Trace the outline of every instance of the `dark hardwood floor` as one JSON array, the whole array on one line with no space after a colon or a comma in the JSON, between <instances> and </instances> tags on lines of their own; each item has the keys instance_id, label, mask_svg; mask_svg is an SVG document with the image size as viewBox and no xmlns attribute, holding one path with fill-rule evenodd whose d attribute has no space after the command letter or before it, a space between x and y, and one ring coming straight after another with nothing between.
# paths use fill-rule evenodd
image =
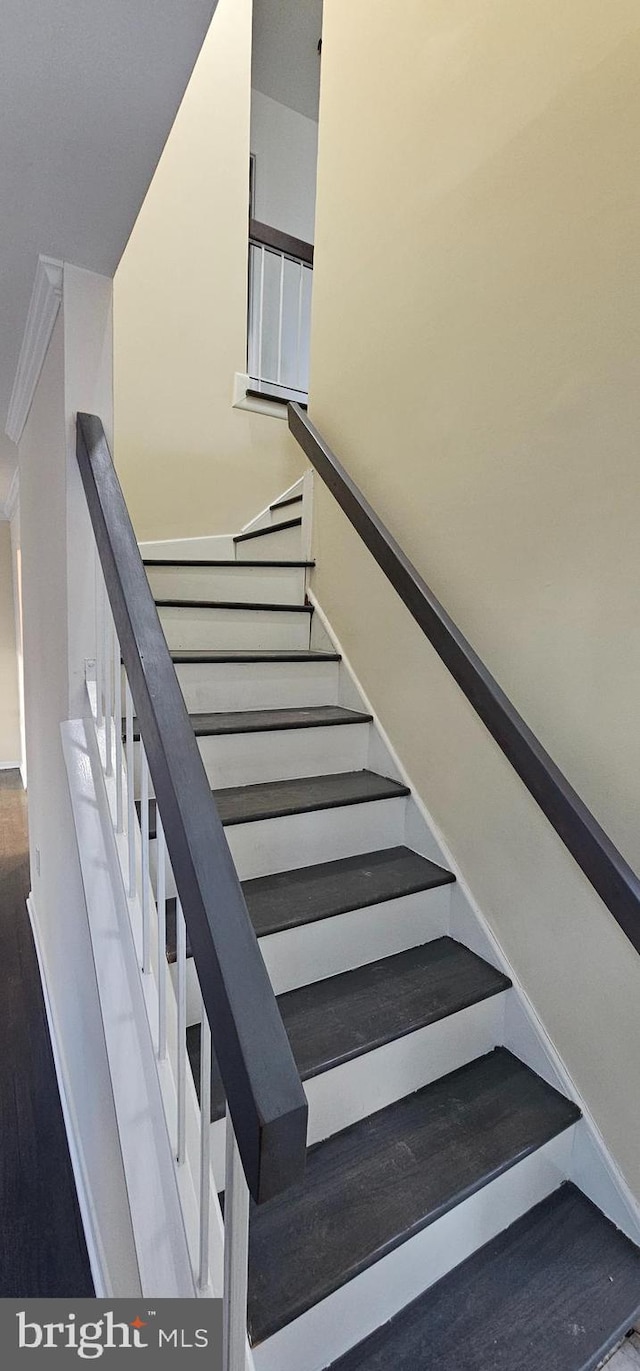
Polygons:
<instances>
[{"instance_id":1,"label":"dark hardwood floor","mask_svg":"<svg viewBox=\"0 0 640 1371\"><path fill-rule=\"evenodd\" d=\"M34 945L26 906L29 884L27 833L27 802L18 771L0 772L0 1298L13 1298L94 1296L93 1286L70 1161Z\"/></svg>"}]
</instances>

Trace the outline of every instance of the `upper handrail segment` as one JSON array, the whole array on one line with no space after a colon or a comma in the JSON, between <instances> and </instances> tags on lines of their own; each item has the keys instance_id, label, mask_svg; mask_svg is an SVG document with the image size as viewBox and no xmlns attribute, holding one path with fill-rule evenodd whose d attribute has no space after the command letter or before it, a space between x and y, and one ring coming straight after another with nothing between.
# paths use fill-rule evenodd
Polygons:
<instances>
[{"instance_id":1,"label":"upper handrail segment","mask_svg":"<svg viewBox=\"0 0 640 1371\"><path fill-rule=\"evenodd\" d=\"M300 406L291 402L288 409L289 427L313 465L477 713L566 846L636 950L640 952L640 880L517 711L405 554Z\"/></svg>"},{"instance_id":2,"label":"upper handrail segment","mask_svg":"<svg viewBox=\"0 0 640 1371\"><path fill-rule=\"evenodd\" d=\"M251 242L283 254L312 267L314 258L314 245L257 220L251 219L249 225L249 237Z\"/></svg>"},{"instance_id":3,"label":"upper handrail segment","mask_svg":"<svg viewBox=\"0 0 640 1371\"><path fill-rule=\"evenodd\" d=\"M77 414L77 458L111 608L165 832L167 847L185 919L216 1055L248 1185L257 1202L265 1201L301 1179L305 1164L307 1103L297 1070L185 706L100 419L93 415Z\"/></svg>"}]
</instances>

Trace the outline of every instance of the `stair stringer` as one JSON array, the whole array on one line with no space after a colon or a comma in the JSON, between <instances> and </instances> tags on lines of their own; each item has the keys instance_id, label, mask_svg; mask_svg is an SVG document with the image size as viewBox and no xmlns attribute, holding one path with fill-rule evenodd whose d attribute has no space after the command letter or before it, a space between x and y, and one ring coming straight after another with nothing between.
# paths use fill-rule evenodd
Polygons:
<instances>
[{"instance_id":1,"label":"stair stringer","mask_svg":"<svg viewBox=\"0 0 640 1371\"><path fill-rule=\"evenodd\" d=\"M640 1205L611 1155L589 1109L482 910L475 899L443 835L394 748L354 670L345 651L312 589L306 592L314 611L312 622L312 645L340 652L338 702L345 707L363 710L373 716L367 767L406 784L412 790L406 806L406 842L418 852L452 871L457 881L451 886L449 934L510 977L513 987L506 995L503 1045L551 1085L573 1100L581 1110L582 1118L572 1131L574 1139L567 1176L632 1241L640 1246Z\"/></svg>"}]
</instances>

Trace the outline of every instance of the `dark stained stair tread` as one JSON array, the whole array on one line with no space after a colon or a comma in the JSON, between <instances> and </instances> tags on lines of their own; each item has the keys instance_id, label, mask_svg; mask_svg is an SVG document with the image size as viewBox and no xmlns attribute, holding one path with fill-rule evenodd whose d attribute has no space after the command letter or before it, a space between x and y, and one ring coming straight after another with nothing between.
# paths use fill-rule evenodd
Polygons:
<instances>
[{"instance_id":1,"label":"dark stained stair tread","mask_svg":"<svg viewBox=\"0 0 640 1371\"><path fill-rule=\"evenodd\" d=\"M190 714L190 719L195 735L199 737L255 732L306 729L331 726L343 726L370 722L373 716L337 706L327 705L309 708L286 708ZM134 720L134 738L139 739L138 720Z\"/></svg>"},{"instance_id":2,"label":"dark stained stair tread","mask_svg":"<svg viewBox=\"0 0 640 1371\"><path fill-rule=\"evenodd\" d=\"M299 569L315 567L315 560L264 560L254 561L247 559L239 562L228 559L221 560L203 559L171 559L147 558L142 560L145 566L155 568L161 567L180 568L208 568L253 569L276 568L284 569L291 568Z\"/></svg>"},{"instance_id":3,"label":"dark stained stair tread","mask_svg":"<svg viewBox=\"0 0 640 1371\"><path fill-rule=\"evenodd\" d=\"M405 847L395 847L243 881L243 890L256 934L261 936L437 887L454 881L453 874Z\"/></svg>"},{"instance_id":4,"label":"dark stained stair tread","mask_svg":"<svg viewBox=\"0 0 640 1371\"><path fill-rule=\"evenodd\" d=\"M193 608L215 610L235 611L301 613L309 615L313 614L313 607L309 604L299 604L231 601L191 599L160 598L155 600L157 608L182 608L189 609Z\"/></svg>"},{"instance_id":5,"label":"dark stained stair tread","mask_svg":"<svg viewBox=\"0 0 640 1371\"><path fill-rule=\"evenodd\" d=\"M278 1004L300 1074L305 1080L508 989L512 982L505 975L447 936L277 996ZM218 1070L214 1062L212 1073L212 1120L223 1116L224 1102ZM195 1081L199 1084L199 1025L188 1029L189 1052Z\"/></svg>"},{"instance_id":6,"label":"dark stained stair tread","mask_svg":"<svg viewBox=\"0 0 640 1371\"><path fill-rule=\"evenodd\" d=\"M259 1342L279 1329L578 1120L579 1109L501 1047L357 1123L309 1150L304 1183L260 1208L252 1206L249 1269L249 1323L253 1340ZM428 1368L442 1366L435 1357ZM537 1371L548 1371L544 1360Z\"/></svg>"},{"instance_id":7,"label":"dark stained stair tread","mask_svg":"<svg viewBox=\"0 0 640 1371\"><path fill-rule=\"evenodd\" d=\"M278 1002L298 1067L306 1079L444 1017L510 987L509 978L450 937L442 937L422 945L279 995Z\"/></svg>"},{"instance_id":8,"label":"dark stained stair tread","mask_svg":"<svg viewBox=\"0 0 640 1371\"><path fill-rule=\"evenodd\" d=\"M238 662L269 663L336 662L341 660L340 653L311 650L276 650L272 649L258 650L223 650L191 649L189 650L172 650L170 654L174 664L215 663L234 663Z\"/></svg>"},{"instance_id":9,"label":"dark stained stair tread","mask_svg":"<svg viewBox=\"0 0 640 1371\"><path fill-rule=\"evenodd\" d=\"M287 520L265 527L234 536L234 543L239 543L275 533L294 527L300 527L302 523L301 517Z\"/></svg>"},{"instance_id":10,"label":"dark stained stair tread","mask_svg":"<svg viewBox=\"0 0 640 1371\"><path fill-rule=\"evenodd\" d=\"M362 770L248 785L212 790L222 825L226 826L266 820L319 810L401 797L409 793L408 787L390 779L368 771ZM155 798L149 801L149 837L155 838L156 813ZM136 801L137 814L140 819L140 801Z\"/></svg>"},{"instance_id":11,"label":"dark stained stair tread","mask_svg":"<svg viewBox=\"0 0 640 1371\"><path fill-rule=\"evenodd\" d=\"M242 882L242 888L256 934L261 937L348 912L452 883L455 879L452 873L405 847L397 847L256 878ZM167 957L174 962L176 953L175 924L175 899L167 901Z\"/></svg>"},{"instance_id":12,"label":"dark stained stair tread","mask_svg":"<svg viewBox=\"0 0 640 1371\"><path fill-rule=\"evenodd\" d=\"M334 1364L329 1371L463 1371L593 1371L637 1320L640 1313L640 1251L573 1185L567 1182Z\"/></svg>"},{"instance_id":13,"label":"dark stained stair tread","mask_svg":"<svg viewBox=\"0 0 640 1371\"><path fill-rule=\"evenodd\" d=\"M367 770L354 772L342 772L220 789L213 792L222 823L228 825L288 816L306 812L406 796L410 792L407 786Z\"/></svg>"},{"instance_id":14,"label":"dark stained stair tread","mask_svg":"<svg viewBox=\"0 0 640 1371\"><path fill-rule=\"evenodd\" d=\"M302 502L303 497L302 494L298 494L286 497L279 500L270 505L270 511L281 509Z\"/></svg>"}]
</instances>

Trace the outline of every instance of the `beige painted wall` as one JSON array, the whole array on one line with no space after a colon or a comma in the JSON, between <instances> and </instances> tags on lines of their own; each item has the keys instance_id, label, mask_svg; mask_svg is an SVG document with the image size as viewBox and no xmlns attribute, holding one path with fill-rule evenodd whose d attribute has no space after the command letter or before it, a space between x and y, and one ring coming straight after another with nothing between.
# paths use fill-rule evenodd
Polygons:
<instances>
[{"instance_id":1,"label":"beige painted wall","mask_svg":"<svg viewBox=\"0 0 640 1371\"><path fill-rule=\"evenodd\" d=\"M139 537L149 539L234 532L302 474L302 462L283 421L231 408L234 373L246 371L247 228L251 54L251 0L220 0L185 97L115 278L115 459Z\"/></svg>"},{"instance_id":2,"label":"beige painted wall","mask_svg":"<svg viewBox=\"0 0 640 1371\"><path fill-rule=\"evenodd\" d=\"M392 9L364 0L325 0L311 381L311 416L418 567L625 855L640 869L640 613L638 605L640 374L640 187L637 176L640 124L640 12L634 0L537 0L404 0ZM640 1094L635 1086L640 1035L640 960L591 890L324 491L317 491L315 523L316 591L408 770L631 1183L640 1195Z\"/></svg>"},{"instance_id":3,"label":"beige painted wall","mask_svg":"<svg viewBox=\"0 0 640 1371\"><path fill-rule=\"evenodd\" d=\"M20 765L21 750L18 687L18 665L16 645L13 575L10 522L3 519L0 523L0 768Z\"/></svg>"}]
</instances>

